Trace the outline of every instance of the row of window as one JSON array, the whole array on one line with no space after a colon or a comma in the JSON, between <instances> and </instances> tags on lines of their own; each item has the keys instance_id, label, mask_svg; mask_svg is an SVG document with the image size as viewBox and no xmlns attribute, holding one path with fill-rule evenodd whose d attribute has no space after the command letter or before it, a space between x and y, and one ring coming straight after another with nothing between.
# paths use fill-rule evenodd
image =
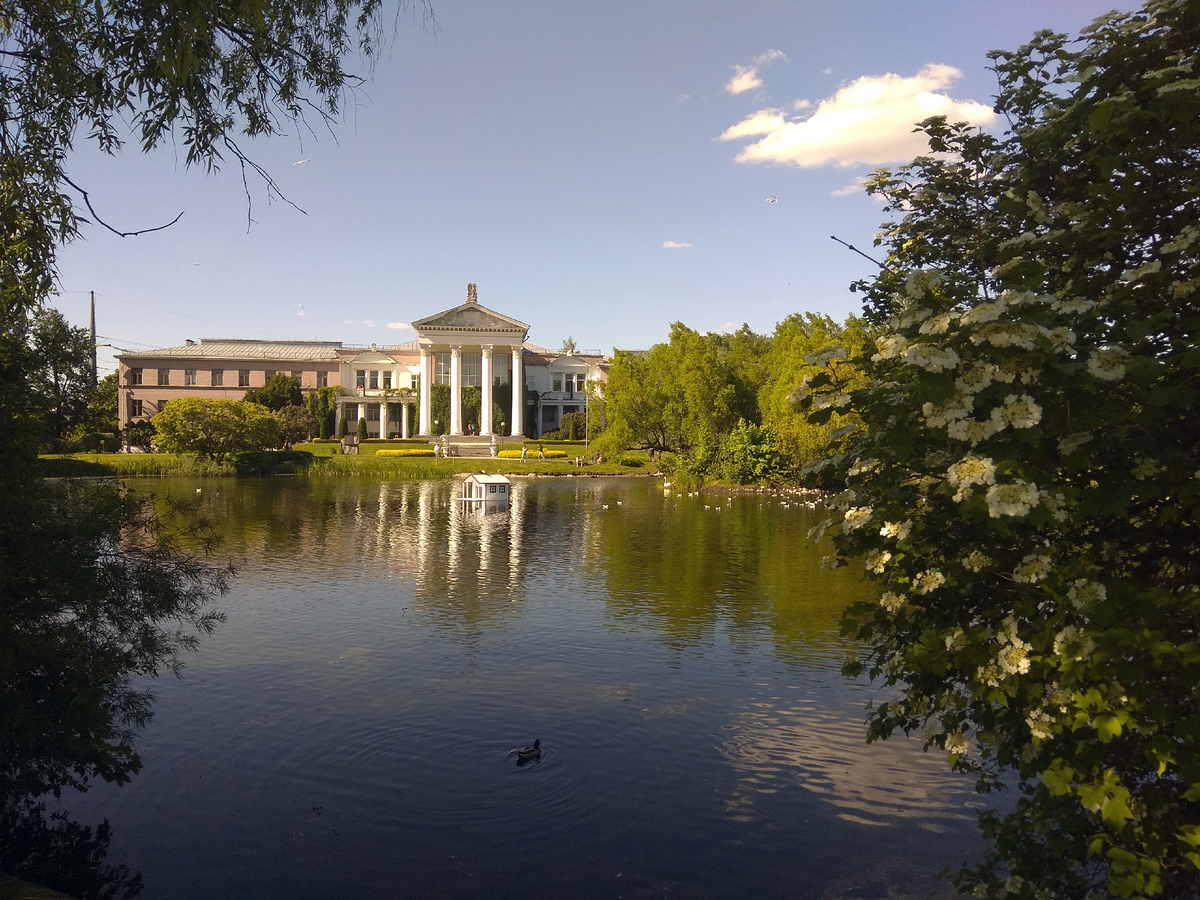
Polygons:
<instances>
[{"instance_id":1,"label":"row of window","mask_svg":"<svg viewBox=\"0 0 1200 900\"><path fill-rule=\"evenodd\" d=\"M226 370L220 369L208 370L209 386L218 387L225 386L225 378ZM140 368L129 368L128 383L132 385L144 385L144 370ZM184 369L184 386L198 386L199 369ZM162 386L170 386L171 369L161 367L157 372L157 385ZM237 387L250 387L250 369L238 369L237 374ZM316 371L316 387L328 387L328 371ZM269 381L279 372L275 370L264 370L264 382ZM302 372L293 370L289 374L298 381L302 378Z\"/></svg>"},{"instance_id":2,"label":"row of window","mask_svg":"<svg viewBox=\"0 0 1200 900\"><path fill-rule=\"evenodd\" d=\"M584 392L586 381L585 376L581 374L574 375L570 374L563 375L555 372L552 376L552 390L556 392L561 392L565 390L566 393Z\"/></svg>"},{"instance_id":3,"label":"row of window","mask_svg":"<svg viewBox=\"0 0 1200 900\"><path fill-rule=\"evenodd\" d=\"M393 382L393 371L369 370L357 369L355 377L355 387L359 389L380 390L390 390L394 387L400 388L404 375L397 376L395 385ZM409 384L403 386L415 389L419 388L419 375L408 375Z\"/></svg>"}]
</instances>

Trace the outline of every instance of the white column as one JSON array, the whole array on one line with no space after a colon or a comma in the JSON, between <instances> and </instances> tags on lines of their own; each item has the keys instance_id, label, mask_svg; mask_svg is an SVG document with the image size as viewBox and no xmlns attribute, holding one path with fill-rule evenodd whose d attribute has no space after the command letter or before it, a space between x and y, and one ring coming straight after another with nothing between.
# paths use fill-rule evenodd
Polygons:
<instances>
[{"instance_id":1,"label":"white column","mask_svg":"<svg viewBox=\"0 0 1200 900\"><path fill-rule=\"evenodd\" d=\"M388 435L388 405L386 396L381 398L380 409L380 439L386 439Z\"/></svg>"},{"instance_id":2,"label":"white column","mask_svg":"<svg viewBox=\"0 0 1200 900\"><path fill-rule=\"evenodd\" d=\"M344 416L344 402L339 399L336 403L336 410L334 431L332 437L337 438L339 434L341 422Z\"/></svg>"},{"instance_id":3,"label":"white column","mask_svg":"<svg viewBox=\"0 0 1200 900\"><path fill-rule=\"evenodd\" d=\"M401 431L400 438L407 438L409 435L409 403L406 402L401 405Z\"/></svg>"},{"instance_id":4,"label":"white column","mask_svg":"<svg viewBox=\"0 0 1200 900\"><path fill-rule=\"evenodd\" d=\"M450 420L449 435L462 435L461 384L461 345L451 345L451 371L450 386L451 390L450 407Z\"/></svg>"},{"instance_id":5,"label":"white column","mask_svg":"<svg viewBox=\"0 0 1200 900\"><path fill-rule=\"evenodd\" d=\"M493 433L492 408L493 404L492 393L492 345L482 345L481 350L481 402L480 435L488 435Z\"/></svg>"},{"instance_id":6,"label":"white column","mask_svg":"<svg viewBox=\"0 0 1200 900\"><path fill-rule=\"evenodd\" d=\"M424 436L432 435L431 398L431 390L433 382L432 373L432 355L427 347L421 346L420 351L420 382L419 389L420 393L419 402L420 406L419 417L419 433Z\"/></svg>"},{"instance_id":7,"label":"white column","mask_svg":"<svg viewBox=\"0 0 1200 900\"><path fill-rule=\"evenodd\" d=\"M523 347L517 346L512 349L512 404L510 433L514 436L522 436L524 429L525 388L522 358Z\"/></svg>"}]
</instances>

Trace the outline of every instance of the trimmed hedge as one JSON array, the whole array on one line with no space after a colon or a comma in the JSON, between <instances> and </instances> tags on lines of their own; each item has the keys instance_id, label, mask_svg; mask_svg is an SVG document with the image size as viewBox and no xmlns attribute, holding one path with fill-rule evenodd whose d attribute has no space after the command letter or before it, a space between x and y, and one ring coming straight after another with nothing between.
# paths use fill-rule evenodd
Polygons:
<instances>
[{"instance_id":1,"label":"trimmed hedge","mask_svg":"<svg viewBox=\"0 0 1200 900\"><path fill-rule=\"evenodd\" d=\"M544 451L544 459L560 459L568 457L567 451L548 449ZM521 450L503 450L498 453L499 458L512 459L521 459ZM526 449L526 461L538 461L538 456L536 447Z\"/></svg>"},{"instance_id":2,"label":"trimmed hedge","mask_svg":"<svg viewBox=\"0 0 1200 900\"><path fill-rule=\"evenodd\" d=\"M380 457L432 457L435 455L433 449L409 448L404 449L383 449L376 451L375 456Z\"/></svg>"}]
</instances>

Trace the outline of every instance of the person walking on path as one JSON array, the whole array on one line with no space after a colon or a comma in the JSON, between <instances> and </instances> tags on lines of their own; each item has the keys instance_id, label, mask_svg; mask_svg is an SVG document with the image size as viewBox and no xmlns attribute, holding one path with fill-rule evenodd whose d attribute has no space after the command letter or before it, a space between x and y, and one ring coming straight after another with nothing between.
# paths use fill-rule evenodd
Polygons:
<instances>
[{"instance_id":1,"label":"person walking on path","mask_svg":"<svg viewBox=\"0 0 1200 900\"><path fill-rule=\"evenodd\" d=\"M521 452L521 461L525 463L527 456L527 450L528 448L524 445L522 445Z\"/></svg>"},{"instance_id":2,"label":"person walking on path","mask_svg":"<svg viewBox=\"0 0 1200 900\"><path fill-rule=\"evenodd\" d=\"M538 452L538 460L544 460L545 458L544 446L539 443Z\"/></svg>"}]
</instances>

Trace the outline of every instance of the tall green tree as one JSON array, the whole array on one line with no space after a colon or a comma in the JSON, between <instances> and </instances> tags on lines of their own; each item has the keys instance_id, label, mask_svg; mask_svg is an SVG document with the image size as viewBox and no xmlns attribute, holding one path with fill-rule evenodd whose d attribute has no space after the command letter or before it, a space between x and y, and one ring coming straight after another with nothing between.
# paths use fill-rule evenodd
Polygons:
<instances>
[{"instance_id":1,"label":"tall green tree","mask_svg":"<svg viewBox=\"0 0 1200 900\"><path fill-rule=\"evenodd\" d=\"M243 397L243 401L259 404L274 412L282 410L287 407L300 407L305 403L298 378L281 372L276 374L261 387L248 390Z\"/></svg>"},{"instance_id":2,"label":"tall green tree","mask_svg":"<svg viewBox=\"0 0 1200 900\"><path fill-rule=\"evenodd\" d=\"M85 329L70 326L59 312L51 307L38 310L33 320L29 341L35 367L31 393L38 405L38 412L45 416L47 444L53 448L60 447L71 430L85 422L93 393L92 344L89 332Z\"/></svg>"},{"instance_id":3,"label":"tall green tree","mask_svg":"<svg viewBox=\"0 0 1200 900\"><path fill-rule=\"evenodd\" d=\"M85 425L90 432L111 433L118 431L119 373L113 372L100 379L95 391L91 396L87 412Z\"/></svg>"},{"instance_id":4,"label":"tall green tree","mask_svg":"<svg viewBox=\"0 0 1200 900\"><path fill-rule=\"evenodd\" d=\"M987 789L1008 781L1020 795L1007 811L984 816L984 834L993 841L982 865L960 874L959 885L988 898L1195 897L1200 890L1200 420L1200 291L1200 6L1189 0L1151 0L1141 12L1103 16L1076 41L1044 31L1018 51L993 54L1001 88L996 104L1011 126L999 139L933 119L923 124L935 154L875 176L869 189L900 217L885 226L886 268L865 288L870 315L885 331L861 363L870 381L858 389L838 383L836 372L810 383L824 409L852 409L866 425L866 434L842 455L813 466L848 485L832 502L837 558L861 557L881 592L877 602L851 607L843 629L867 647L864 659L847 664L899 689L870 713L871 737L917 731Z\"/></svg>"},{"instance_id":5,"label":"tall green tree","mask_svg":"<svg viewBox=\"0 0 1200 900\"><path fill-rule=\"evenodd\" d=\"M758 401L762 423L776 434L780 454L793 467L807 463L828 450L835 443L835 436L849 423L837 408L828 421L818 424L810 421L797 406L801 392L796 389L832 365L851 385L858 386L863 380L860 371L851 359L860 355L868 345L868 325L860 318L851 315L843 324L826 315L796 312L777 324L762 363L768 374L759 390Z\"/></svg>"}]
</instances>

